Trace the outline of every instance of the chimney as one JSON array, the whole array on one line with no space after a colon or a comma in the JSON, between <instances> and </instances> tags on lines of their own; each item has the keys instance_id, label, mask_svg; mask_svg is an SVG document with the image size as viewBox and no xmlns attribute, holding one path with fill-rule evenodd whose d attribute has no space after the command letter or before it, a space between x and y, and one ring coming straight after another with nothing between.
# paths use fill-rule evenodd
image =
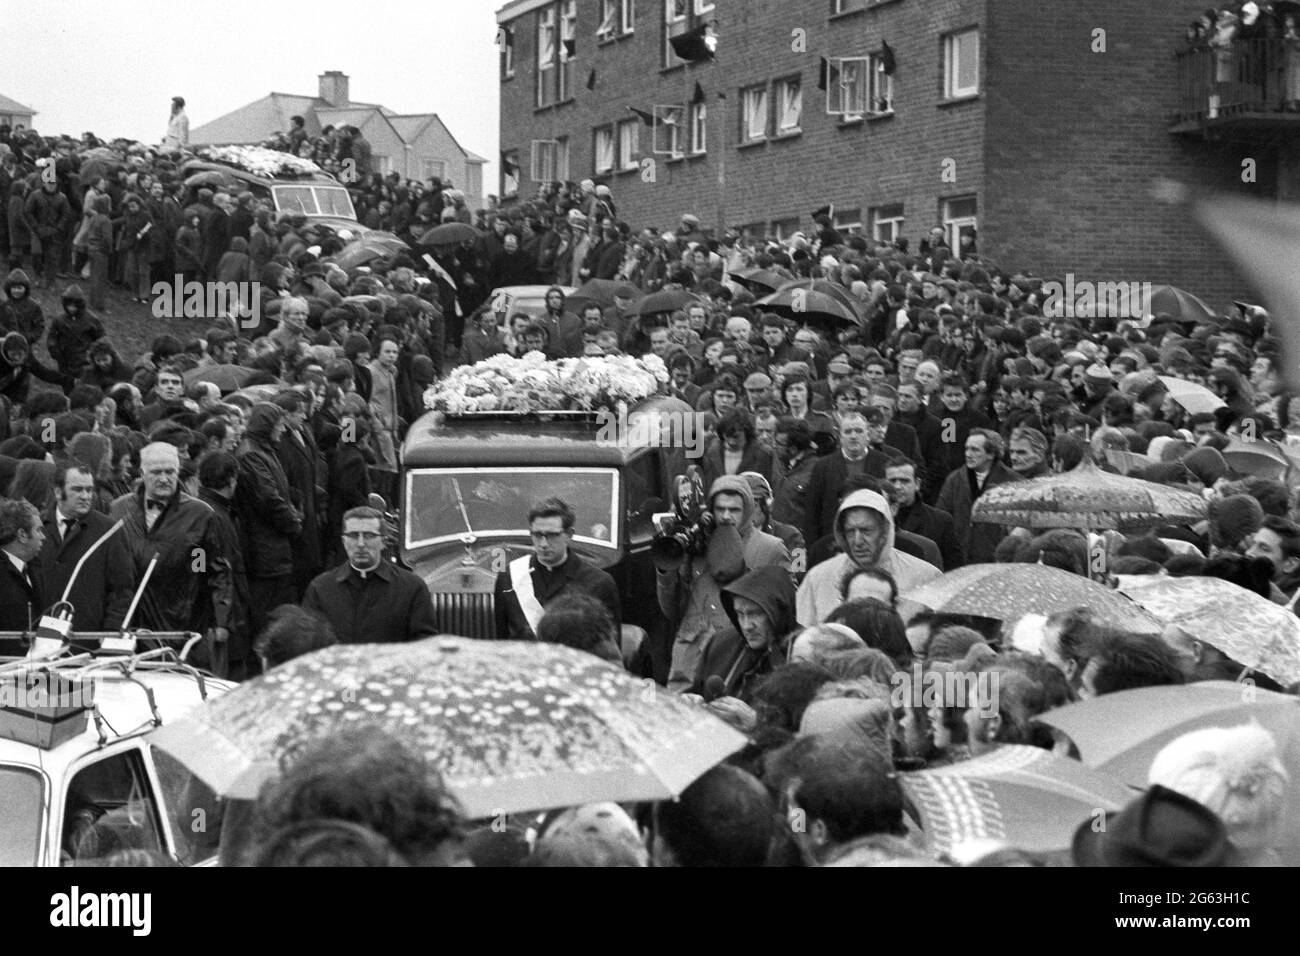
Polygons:
<instances>
[{"instance_id":1,"label":"chimney","mask_svg":"<svg viewBox=\"0 0 1300 956\"><path fill-rule=\"evenodd\" d=\"M319 97L334 107L344 107L350 103L349 94L349 77L340 71L325 71L319 78Z\"/></svg>"}]
</instances>

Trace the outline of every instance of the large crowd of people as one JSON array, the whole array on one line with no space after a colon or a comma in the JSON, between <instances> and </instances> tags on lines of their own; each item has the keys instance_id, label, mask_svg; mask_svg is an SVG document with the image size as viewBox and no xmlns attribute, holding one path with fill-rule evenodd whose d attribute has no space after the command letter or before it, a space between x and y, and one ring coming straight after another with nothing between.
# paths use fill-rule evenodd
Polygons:
<instances>
[{"instance_id":1,"label":"large crowd of people","mask_svg":"<svg viewBox=\"0 0 1300 956\"><path fill-rule=\"evenodd\" d=\"M479 239L426 247L422 234L438 222L475 220L454 189L372 174L353 130L307 137L297 125L273 144L331 167L351 158L363 174L350 185L363 226L397 233L410 247L346 268L334 260L350 240L250 194L185 182L183 125L168 149L0 129L0 187L11 199L0 245L10 264L0 311L0 431L0 631L25 631L67 584L72 564L118 518L125 528L73 586L78 629L119 628L137 582L156 559L135 625L205 634L200 663L237 681L329 642L404 641L438 633L427 587L384 555L385 517L370 494L396 504L400 445L430 386L453 366L499 355L660 355L671 374L666 390L705 420L710 436L700 461L714 532L700 555L657 554L657 593L669 640L658 648L620 646L618 590L569 548L575 518L562 487L531 511L527 599L507 571L497 580L499 636L565 642L655 679L748 734L751 746L659 811L653 847L640 845L637 821L620 807L576 808L537 824L474 830L438 792L399 810L401 833L368 816L395 767L417 764L372 742L330 741L338 778L289 777L262 801L265 860L417 863L457 854L505 865L809 865L935 860L909 816L895 771L941 766L1011 744L1069 749L1033 719L1054 706L1123 689L1228 677L1289 689L1176 629L1156 638L1099 624L1085 608L1061 608L1026 646L995 620L910 610L898 595L971 563L1030 562L1094 576L1097 543L1078 531L1013 529L972 520L975 503L991 488L1093 464L1208 498L1206 520L1102 538L1107 575L1217 576L1291 609L1300 590L1300 534L1294 480L1300 413L1267 312L1244 302L1221 314L1061 317L1047 306L1046 278L1015 271L936 227L917 246L838 232L823 209L793 236L708 235L691 212L667 229L626 224L607 185L559 183L478 214ZM161 331L142 355L119 354L108 297L149 301L153 282L186 279L261 282L257 323L212 314L204 331ZM1191 742L1152 768L1152 787L1128 813L1149 813L1153 801L1194 815L1207 846L1226 832L1261 863L1277 856L1266 832L1281 810L1274 786L1252 791L1250 813L1187 770ZM893 708L890 675L914 668L997 674L1002 692L992 708ZM762 306L754 273L826 283L853 319L811 314L800 322ZM520 283L549 285L543 310L504 321L489 291ZM1243 441L1273 448L1278 467L1263 472L1230 453ZM1199 745L1214 777L1246 730ZM1204 386L1215 409L1188 413L1170 382ZM679 308L642 315L641 298L660 291L686 293ZM1074 862L1119 861L1119 850L1081 840ZM565 290L606 279L607 298L586 295L575 314ZM1254 749L1262 775L1282 776L1271 739ZM809 823L795 833L779 822L796 806ZM302 815L315 798L329 804L328 821ZM36 301L42 287L58 291L57 310Z\"/></svg>"}]
</instances>

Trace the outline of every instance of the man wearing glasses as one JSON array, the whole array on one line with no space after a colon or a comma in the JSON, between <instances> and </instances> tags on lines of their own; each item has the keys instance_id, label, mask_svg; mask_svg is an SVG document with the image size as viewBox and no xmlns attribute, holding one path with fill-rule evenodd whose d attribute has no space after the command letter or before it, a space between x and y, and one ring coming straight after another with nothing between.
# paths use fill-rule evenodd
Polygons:
<instances>
[{"instance_id":1,"label":"man wearing glasses","mask_svg":"<svg viewBox=\"0 0 1300 956\"><path fill-rule=\"evenodd\" d=\"M338 567L316 576L307 587L301 607L319 615L331 624L340 643L396 643L420 639L438 634L429 589L418 576L383 559L383 515L372 507L356 507L343 514L342 543L348 559Z\"/></svg>"},{"instance_id":2,"label":"man wearing glasses","mask_svg":"<svg viewBox=\"0 0 1300 956\"><path fill-rule=\"evenodd\" d=\"M575 517L571 508L561 499L549 498L533 506L528 517L530 536L535 552L515 559L498 575L495 586L495 608L498 639L535 640L538 625L547 605L564 593L584 592L597 599L607 607L617 627L621 621L621 608L617 588L612 577L570 549ZM617 642L618 634L610 636Z\"/></svg>"}]
</instances>

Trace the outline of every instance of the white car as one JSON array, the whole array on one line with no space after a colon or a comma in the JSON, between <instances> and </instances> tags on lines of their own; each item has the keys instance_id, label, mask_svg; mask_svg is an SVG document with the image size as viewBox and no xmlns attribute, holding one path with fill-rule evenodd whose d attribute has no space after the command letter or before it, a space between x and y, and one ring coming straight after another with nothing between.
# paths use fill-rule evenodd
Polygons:
<instances>
[{"instance_id":1,"label":"white car","mask_svg":"<svg viewBox=\"0 0 1300 956\"><path fill-rule=\"evenodd\" d=\"M498 324L503 334L509 331L512 319L517 314L525 314L535 318L545 314L545 294L553 286L547 285L521 285L500 287L490 293L491 310L497 315ZM574 287L566 286L558 286L567 298L578 290Z\"/></svg>"},{"instance_id":2,"label":"white car","mask_svg":"<svg viewBox=\"0 0 1300 956\"><path fill-rule=\"evenodd\" d=\"M224 807L210 789L173 758L151 746L144 735L163 722L173 722L207 699L228 692L235 684L208 676L182 661L170 648L138 654L65 654L51 662L16 661L0 664L0 827L0 866L65 866L101 860L117 850L136 849L168 856L187 866L216 862Z\"/></svg>"}]
</instances>

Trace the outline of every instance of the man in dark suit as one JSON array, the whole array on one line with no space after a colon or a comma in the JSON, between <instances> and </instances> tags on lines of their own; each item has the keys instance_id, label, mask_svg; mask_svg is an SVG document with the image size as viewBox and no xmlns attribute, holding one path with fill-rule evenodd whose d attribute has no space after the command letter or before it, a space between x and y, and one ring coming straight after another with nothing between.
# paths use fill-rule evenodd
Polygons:
<instances>
[{"instance_id":1,"label":"man in dark suit","mask_svg":"<svg viewBox=\"0 0 1300 956\"><path fill-rule=\"evenodd\" d=\"M921 459L916 459L921 467L922 496L925 501L932 502L936 498L949 469L945 469L946 457L944 428L940 420L925 408L921 386L914 381L899 384L897 391L899 409L897 420L910 426L916 432L921 450Z\"/></svg>"},{"instance_id":2,"label":"man in dark suit","mask_svg":"<svg viewBox=\"0 0 1300 956\"><path fill-rule=\"evenodd\" d=\"M0 631L22 632L33 630L45 607L44 594L37 569L31 564L40 554L45 534L38 511L26 500L0 500L0 551L5 552L0 559ZM0 656L24 656L27 650L22 640L0 640Z\"/></svg>"},{"instance_id":3,"label":"man in dark suit","mask_svg":"<svg viewBox=\"0 0 1300 956\"><path fill-rule=\"evenodd\" d=\"M935 543L943 563L936 565L946 572L957 569L964 564L964 555L956 536L953 518L948 513L925 504L920 498L920 487L916 463L905 459L889 463L886 469L886 479L894 491L896 529L914 533Z\"/></svg>"},{"instance_id":4,"label":"man in dark suit","mask_svg":"<svg viewBox=\"0 0 1300 956\"><path fill-rule=\"evenodd\" d=\"M609 574L585 560L570 549L575 516L568 504L554 497L533 505L529 515L529 527L535 554L515 558L494 582L497 634L498 639L535 640L538 625L547 605L565 593L585 593L597 599L608 609L616 627L621 623L621 609L617 586Z\"/></svg>"},{"instance_id":5,"label":"man in dark suit","mask_svg":"<svg viewBox=\"0 0 1300 956\"><path fill-rule=\"evenodd\" d=\"M814 465L809 480L806 493L804 536L809 545L832 533L836 514L845 484L852 475L864 475L883 480L886 466L891 459L883 453L870 448L868 442L868 423L862 412L850 411L842 414L840 420L840 447L838 452L825 456Z\"/></svg>"},{"instance_id":6,"label":"man in dark suit","mask_svg":"<svg viewBox=\"0 0 1300 956\"><path fill-rule=\"evenodd\" d=\"M1001 525L971 520L974 503L986 490L1001 484L1025 479L1000 462L1003 449L1002 436L990 429L971 429L965 444L965 464L952 472L945 481L936 506L952 515L958 541L969 563L992 563L997 546L1009 530Z\"/></svg>"},{"instance_id":7,"label":"man in dark suit","mask_svg":"<svg viewBox=\"0 0 1300 956\"><path fill-rule=\"evenodd\" d=\"M322 457L305 423L308 416L307 399L295 392L283 392L271 400L284 411L285 429L276 446L276 452L289 486L291 503L301 512L301 533L292 539L293 573L295 596L300 597L308 585L324 568L323 551L319 530L318 514L328 513L325 498L327 478Z\"/></svg>"},{"instance_id":8,"label":"man in dark suit","mask_svg":"<svg viewBox=\"0 0 1300 956\"><path fill-rule=\"evenodd\" d=\"M792 344L786 338L786 320L776 314L767 313L760 321L761 332L763 347L755 352L753 366L758 370L765 371L779 368L783 365L793 362L805 363L811 358L807 351Z\"/></svg>"},{"instance_id":9,"label":"man in dark suit","mask_svg":"<svg viewBox=\"0 0 1300 956\"><path fill-rule=\"evenodd\" d=\"M89 468L77 462L59 463L54 474L55 502L42 518L45 537L39 559L39 575L44 594L50 602L60 600L78 562L114 524L107 516L92 510L96 495L94 476ZM80 631L113 631L121 626L136 585L134 567L120 530L97 548L80 570L67 598L74 607L74 628Z\"/></svg>"}]
</instances>

